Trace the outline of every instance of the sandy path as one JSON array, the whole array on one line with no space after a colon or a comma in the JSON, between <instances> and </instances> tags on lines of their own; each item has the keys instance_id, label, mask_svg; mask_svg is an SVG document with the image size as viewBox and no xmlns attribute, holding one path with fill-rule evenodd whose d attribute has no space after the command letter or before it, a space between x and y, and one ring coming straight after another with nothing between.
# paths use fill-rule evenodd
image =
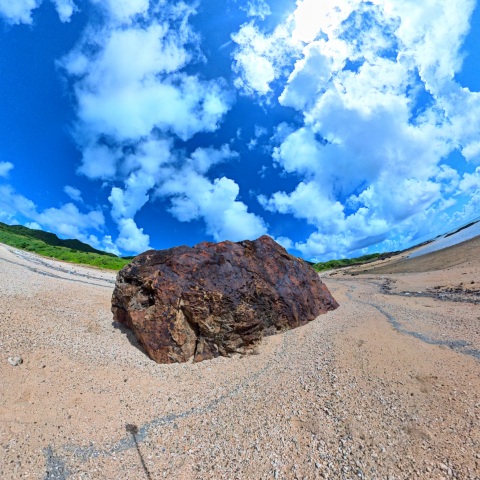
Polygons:
<instances>
[{"instance_id":1,"label":"sandy path","mask_svg":"<svg viewBox=\"0 0 480 480\"><path fill-rule=\"evenodd\" d=\"M480 364L476 352L480 351L479 308L474 303L442 301L435 298L399 295L409 283L409 274L365 277L340 275L324 279L341 305L339 309L321 317L306 326L265 340L258 355L179 365L156 365L131 343L125 333L112 325L110 302L113 274L44 260L0 246L0 478L71 479L257 479L376 478L380 479L441 478L480 479ZM21 355L25 363L13 368L6 360L11 355ZM416 289L433 279L415 277ZM393 288L387 294L382 287L388 277ZM135 435L126 430L127 423L139 428ZM444 281L446 273L437 272L437 278ZM478 281L478 267L471 268Z\"/></svg>"}]
</instances>

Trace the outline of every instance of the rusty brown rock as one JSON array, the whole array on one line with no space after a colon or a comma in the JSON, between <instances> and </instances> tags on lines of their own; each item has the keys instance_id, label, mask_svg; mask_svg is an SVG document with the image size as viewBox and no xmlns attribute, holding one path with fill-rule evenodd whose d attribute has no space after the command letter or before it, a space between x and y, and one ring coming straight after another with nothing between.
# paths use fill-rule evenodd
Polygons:
<instances>
[{"instance_id":1,"label":"rusty brown rock","mask_svg":"<svg viewBox=\"0 0 480 480\"><path fill-rule=\"evenodd\" d=\"M206 360L220 355L227 356L233 353L251 353L264 335L270 335L303 325L324 313L339 306L313 269L303 261L290 255L270 237L264 236L254 241L210 243L205 242L192 247L183 246L161 251L148 251L138 256L118 274L112 301L112 310L115 320L131 329L152 359L159 363L168 363Z\"/></svg>"}]
</instances>

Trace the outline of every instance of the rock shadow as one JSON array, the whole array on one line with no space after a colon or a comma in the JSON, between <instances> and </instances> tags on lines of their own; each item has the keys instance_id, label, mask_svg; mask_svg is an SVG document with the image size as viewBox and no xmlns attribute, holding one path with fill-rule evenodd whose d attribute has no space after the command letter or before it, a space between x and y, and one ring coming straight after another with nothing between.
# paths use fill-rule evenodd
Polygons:
<instances>
[{"instance_id":1,"label":"rock shadow","mask_svg":"<svg viewBox=\"0 0 480 480\"><path fill-rule=\"evenodd\" d=\"M148 355L146 351L133 332L129 328L114 320L112 322L112 326L116 329L120 330L123 334L125 334L128 340L131 344L133 346L139 350L141 352L148 357Z\"/></svg>"}]
</instances>

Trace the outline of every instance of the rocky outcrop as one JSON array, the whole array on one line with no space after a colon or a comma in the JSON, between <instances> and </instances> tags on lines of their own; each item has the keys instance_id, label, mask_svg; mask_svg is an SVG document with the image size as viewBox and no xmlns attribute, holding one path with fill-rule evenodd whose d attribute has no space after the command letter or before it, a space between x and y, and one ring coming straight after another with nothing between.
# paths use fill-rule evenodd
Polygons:
<instances>
[{"instance_id":1,"label":"rocky outcrop","mask_svg":"<svg viewBox=\"0 0 480 480\"><path fill-rule=\"evenodd\" d=\"M205 242L192 247L183 246L161 251L148 251L138 256L118 274L112 301L112 310L115 320L131 329L152 359L159 363L185 362L191 359L198 361L236 352L251 353L264 335L270 335L300 326L339 306L313 269L303 261L290 255L267 235L254 241L210 243Z\"/></svg>"}]
</instances>

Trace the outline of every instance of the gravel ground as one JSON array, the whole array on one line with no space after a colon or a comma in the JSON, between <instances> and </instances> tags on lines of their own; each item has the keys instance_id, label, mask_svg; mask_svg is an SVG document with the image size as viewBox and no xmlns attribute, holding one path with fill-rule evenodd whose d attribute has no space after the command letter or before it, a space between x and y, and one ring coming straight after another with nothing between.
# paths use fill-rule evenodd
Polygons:
<instances>
[{"instance_id":1,"label":"gravel ground","mask_svg":"<svg viewBox=\"0 0 480 480\"><path fill-rule=\"evenodd\" d=\"M158 365L148 359L129 334L112 323L110 305L114 274L47 260L0 245L0 479L321 479L480 479L480 308L473 302L408 294L437 286L458 285L464 275L466 264L432 272L352 276L348 271L323 278L341 307L302 327L264 340L258 355L217 359L196 364ZM470 281L480 282L479 256L468 264ZM12 367L7 358L21 355L24 363Z\"/></svg>"}]
</instances>

